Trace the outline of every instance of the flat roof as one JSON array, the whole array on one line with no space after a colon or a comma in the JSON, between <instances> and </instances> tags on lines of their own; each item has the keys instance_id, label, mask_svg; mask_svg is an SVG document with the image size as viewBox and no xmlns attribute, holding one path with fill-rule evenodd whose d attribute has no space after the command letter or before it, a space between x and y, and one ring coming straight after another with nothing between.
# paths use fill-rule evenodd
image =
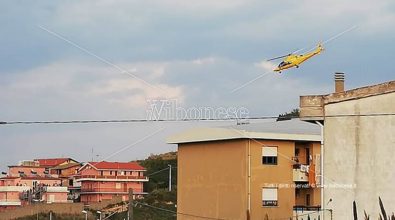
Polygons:
<instances>
[{"instance_id":1,"label":"flat roof","mask_svg":"<svg viewBox=\"0 0 395 220\"><path fill-rule=\"evenodd\" d=\"M324 109L325 105L338 103L353 100L361 99L369 97L382 95L391 93L395 93L395 81L390 81L384 83L357 88L340 92L323 95L314 95L300 96L300 119L307 121L324 120L325 114Z\"/></svg>"},{"instance_id":2,"label":"flat roof","mask_svg":"<svg viewBox=\"0 0 395 220\"><path fill-rule=\"evenodd\" d=\"M323 104L326 104L339 102L357 99L373 96L375 96L395 92L395 79L394 81L390 81L374 85L371 85L357 88L344 91L343 92L333 93L322 95L313 95L299 96L301 97L311 99L323 99Z\"/></svg>"},{"instance_id":3,"label":"flat roof","mask_svg":"<svg viewBox=\"0 0 395 220\"><path fill-rule=\"evenodd\" d=\"M320 128L318 125L312 123L301 121L298 119L293 119L291 120L278 121L272 120L268 120L265 122L238 125L222 127L202 128L196 128L171 136L167 140L167 144L175 144L199 142L224 140L243 139L255 139L278 140L308 141L321 141Z\"/></svg>"}]
</instances>

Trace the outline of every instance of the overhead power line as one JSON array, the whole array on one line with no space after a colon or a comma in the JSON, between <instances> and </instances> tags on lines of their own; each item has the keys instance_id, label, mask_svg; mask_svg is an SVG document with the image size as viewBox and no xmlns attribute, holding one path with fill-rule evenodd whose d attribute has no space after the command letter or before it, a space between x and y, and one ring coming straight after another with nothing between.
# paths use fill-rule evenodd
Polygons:
<instances>
[{"instance_id":1,"label":"overhead power line","mask_svg":"<svg viewBox=\"0 0 395 220\"><path fill-rule=\"evenodd\" d=\"M6 125L7 124L11 125L12 124L75 124L98 123L132 123L155 122L175 122L198 121L218 121L241 120L246 120L269 119L275 119L279 117L277 116L264 116L260 117L256 117L234 118L209 118L187 119L121 119L99 120L66 120L44 121L0 121L0 124Z\"/></svg>"},{"instance_id":2,"label":"overhead power line","mask_svg":"<svg viewBox=\"0 0 395 220\"><path fill-rule=\"evenodd\" d=\"M179 212L168 209L166 209L154 206L148 204L135 201L133 201L137 204L138 204L151 208L166 212L172 213L174 214L187 216L192 217L204 219L220 220L224 220L226 219L211 217L203 216L191 214Z\"/></svg>"},{"instance_id":3,"label":"overhead power line","mask_svg":"<svg viewBox=\"0 0 395 220\"><path fill-rule=\"evenodd\" d=\"M246 120L250 120L271 119L275 119L279 118L284 120L288 119L301 118L298 116L260 116L256 117L231 118L205 118L191 119L193 118L187 119L121 119L99 120L65 120L43 121L0 121L0 125L5 125L28 124L81 124L102 123L134 123L157 122L179 122L202 121L225 121ZM387 116L391 116L395 115L395 113L373 113L369 114L349 114L327 115L321 118L331 118L352 117L372 117ZM309 119L306 116L305 119Z\"/></svg>"},{"instance_id":4,"label":"overhead power line","mask_svg":"<svg viewBox=\"0 0 395 220\"><path fill-rule=\"evenodd\" d=\"M166 168L165 168L161 170L145 175L147 176L151 176L164 171L169 169L169 167L168 167Z\"/></svg>"}]
</instances>

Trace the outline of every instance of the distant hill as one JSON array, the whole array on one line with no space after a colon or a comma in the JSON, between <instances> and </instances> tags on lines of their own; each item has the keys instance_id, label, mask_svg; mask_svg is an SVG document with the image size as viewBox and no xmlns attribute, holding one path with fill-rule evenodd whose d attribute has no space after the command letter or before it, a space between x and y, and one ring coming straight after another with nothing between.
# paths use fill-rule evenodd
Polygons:
<instances>
[{"instance_id":1,"label":"distant hill","mask_svg":"<svg viewBox=\"0 0 395 220\"><path fill-rule=\"evenodd\" d=\"M177 197L177 152L167 152L169 153L157 154L158 155L151 154L147 159L136 161L141 165L147 169L146 175L149 177L149 182L144 183L144 191L149 193L141 202L147 203L147 204L169 210L176 211ZM135 209L136 219L149 220L153 219L158 220L175 220L177 215L164 211L160 211L148 207L138 206ZM168 164L172 166L172 191L168 192L169 182L169 168ZM119 216L119 219L126 217L125 212Z\"/></svg>"},{"instance_id":2,"label":"distant hill","mask_svg":"<svg viewBox=\"0 0 395 220\"><path fill-rule=\"evenodd\" d=\"M145 183L144 187L144 191L151 193L153 190L168 189L169 177L169 168L168 164L172 166L172 188L176 190L177 178L177 152L167 152L169 153L157 154L158 155L151 154L147 159L136 161L141 165L147 169L146 175L149 177L149 182Z\"/></svg>"},{"instance_id":3,"label":"distant hill","mask_svg":"<svg viewBox=\"0 0 395 220\"><path fill-rule=\"evenodd\" d=\"M169 152L161 154L154 155L156 154L152 154L146 159L150 159L152 160L161 158L163 160L177 160L177 152Z\"/></svg>"}]
</instances>

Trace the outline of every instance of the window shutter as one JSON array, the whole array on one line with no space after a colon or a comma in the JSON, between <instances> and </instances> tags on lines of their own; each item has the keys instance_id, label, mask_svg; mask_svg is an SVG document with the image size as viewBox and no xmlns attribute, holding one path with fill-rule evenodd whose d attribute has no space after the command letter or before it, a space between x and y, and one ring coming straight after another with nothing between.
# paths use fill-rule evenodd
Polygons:
<instances>
[{"instance_id":1,"label":"window shutter","mask_svg":"<svg viewBox=\"0 0 395 220\"><path fill-rule=\"evenodd\" d=\"M262 200L265 201L277 201L278 197L277 192L277 188L263 188L262 191Z\"/></svg>"},{"instance_id":2,"label":"window shutter","mask_svg":"<svg viewBox=\"0 0 395 220\"><path fill-rule=\"evenodd\" d=\"M262 147L262 156L266 156L266 157L270 156L273 157L277 157L277 147Z\"/></svg>"}]
</instances>

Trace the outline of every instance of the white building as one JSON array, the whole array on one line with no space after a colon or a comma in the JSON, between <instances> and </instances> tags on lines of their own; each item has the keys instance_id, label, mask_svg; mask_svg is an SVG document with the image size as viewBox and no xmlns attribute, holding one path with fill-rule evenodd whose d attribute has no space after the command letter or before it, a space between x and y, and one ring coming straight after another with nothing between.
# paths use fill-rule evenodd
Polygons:
<instances>
[{"instance_id":1,"label":"white building","mask_svg":"<svg viewBox=\"0 0 395 220\"><path fill-rule=\"evenodd\" d=\"M370 215L372 219L377 219L380 212L379 203L380 196L389 214L395 211L395 81L344 91L344 75L336 73L336 92L332 94L311 96L302 96L300 102L302 120L322 123L324 127L323 178L324 184L323 207L333 210L333 219L352 219L353 214L352 207L353 201L357 202L358 216L362 218L364 210Z\"/></svg>"}]
</instances>

